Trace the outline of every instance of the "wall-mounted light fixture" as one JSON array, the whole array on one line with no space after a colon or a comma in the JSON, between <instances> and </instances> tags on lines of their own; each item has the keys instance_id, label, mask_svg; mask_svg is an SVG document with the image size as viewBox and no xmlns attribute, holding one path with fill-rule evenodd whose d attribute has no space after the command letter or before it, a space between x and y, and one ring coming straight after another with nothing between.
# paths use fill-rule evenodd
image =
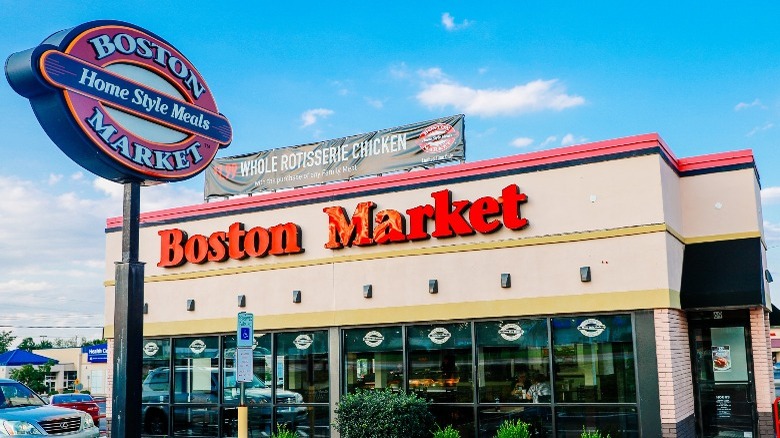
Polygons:
<instances>
[{"instance_id":1,"label":"wall-mounted light fixture","mask_svg":"<svg viewBox=\"0 0 780 438\"><path fill-rule=\"evenodd\" d=\"M370 284L368 284L363 286L363 294L364 298L372 298L372 285Z\"/></svg>"},{"instance_id":2,"label":"wall-mounted light fixture","mask_svg":"<svg viewBox=\"0 0 780 438\"><path fill-rule=\"evenodd\" d=\"M238 295L237 299L239 308L243 308L246 307L246 295L245 295L241 294L243 295Z\"/></svg>"},{"instance_id":3,"label":"wall-mounted light fixture","mask_svg":"<svg viewBox=\"0 0 780 438\"><path fill-rule=\"evenodd\" d=\"M591 270L590 266L584 266L580 268L580 276L581 282L590 282L591 280Z\"/></svg>"},{"instance_id":4,"label":"wall-mounted light fixture","mask_svg":"<svg viewBox=\"0 0 780 438\"><path fill-rule=\"evenodd\" d=\"M195 300L193 299L188 299L187 301L186 310L189 311L194 311L195 309Z\"/></svg>"},{"instance_id":5,"label":"wall-mounted light fixture","mask_svg":"<svg viewBox=\"0 0 780 438\"><path fill-rule=\"evenodd\" d=\"M765 276L766 280L768 283L772 283L773 282L773 278L770 271L769 270L765 270Z\"/></svg>"},{"instance_id":6,"label":"wall-mounted light fixture","mask_svg":"<svg viewBox=\"0 0 780 438\"><path fill-rule=\"evenodd\" d=\"M501 288L510 288L511 286L511 277L510 273L502 273L501 276Z\"/></svg>"},{"instance_id":7,"label":"wall-mounted light fixture","mask_svg":"<svg viewBox=\"0 0 780 438\"><path fill-rule=\"evenodd\" d=\"M148 303L144 303L143 306L143 314L148 314Z\"/></svg>"},{"instance_id":8,"label":"wall-mounted light fixture","mask_svg":"<svg viewBox=\"0 0 780 438\"><path fill-rule=\"evenodd\" d=\"M293 303L301 303L301 299L302 299L300 290L294 290L292 291Z\"/></svg>"},{"instance_id":9,"label":"wall-mounted light fixture","mask_svg":"<svg viewBox=\"0 0 780 438\"><path fill-rule=\"evenodd\" d=\"M430 279L428 285L429 286L428 290L429 294L437 294L438 292L438 280L436 279Z\"/></svg>"}]
</instances>

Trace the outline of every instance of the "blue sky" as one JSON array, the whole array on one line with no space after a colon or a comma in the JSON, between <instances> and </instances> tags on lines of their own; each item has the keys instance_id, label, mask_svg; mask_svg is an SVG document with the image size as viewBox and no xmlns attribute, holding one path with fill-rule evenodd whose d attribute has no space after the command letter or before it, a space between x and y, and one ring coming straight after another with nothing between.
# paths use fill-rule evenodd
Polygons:
<instances>
[{"instance_id":1,"label":"blue sky","mask_svg":"<svg viewBox=\"0 0 780 438\"><path fill-rule=\"evenodd\" d=\"M140 25L170 41L198 67L234 129L234 143L217 156L232 155L350 135L458 113L466 114L467 161L471 161L657 131L678 157L752 148L761 175L764 222L770 270L780 280L780 36L777 32L778 5L682 5L677 2L599 2L440 2L244 2L216 7L210 2L23 2L0 0L0 56L31 48L53 32L95 19L117 19ZM0 118L6 128L0 178L5 196L0 197L0 326L22 337L98 337L103 323L104 218L121 214L121 186L98 179L71 162L53 145L37 123L27 102L0 80ZM188 181L142 190L142 211L202 202L203 176ZM780 285L774 292L780 302Z\"/></svg>"}]
</instances>

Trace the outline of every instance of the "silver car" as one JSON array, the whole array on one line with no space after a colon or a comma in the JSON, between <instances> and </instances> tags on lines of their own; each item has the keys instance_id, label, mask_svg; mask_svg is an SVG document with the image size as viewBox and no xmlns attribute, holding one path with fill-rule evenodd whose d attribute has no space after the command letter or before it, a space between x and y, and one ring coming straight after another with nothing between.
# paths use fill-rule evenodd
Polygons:
<instances>
[{"instance_id":1,"label":"silver car","mask_svg":"<svg viewBox=\"0 0 780 438\"><path fill-rule=\"evenodd\" d=\"M99 436L99 430L88 413L75 410L48 405L33 391L21 383L10 379L0 379L0 436L13 435L38 435L63 436L69 438L95 438Z\"/></svg>"}]
</instances>

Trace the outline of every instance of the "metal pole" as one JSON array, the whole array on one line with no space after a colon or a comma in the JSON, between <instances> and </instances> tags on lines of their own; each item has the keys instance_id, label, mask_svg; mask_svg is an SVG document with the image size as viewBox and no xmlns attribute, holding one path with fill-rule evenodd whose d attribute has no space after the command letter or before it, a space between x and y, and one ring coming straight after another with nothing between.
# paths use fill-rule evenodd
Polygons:
<instances>
[{"instance_id":1,"label":"metal pole","mask_svg":"<svg viewBox=\"0 0 780 438\"><path fill-rule=\"evenodd\" d=\"M143 329L144 273L144 264L138 261L139 248L140 198L140 182L129 182L124 184L122 247L122 261L116 263L115 278L114 345L114 362L113 371L111 436L119 438L139 438L141 434L141 384Z\"/></svg>"},{"instance_id":2,"label":"metal pole","mask_svg":"<svg viewBox=\"0 0 780 438\"><path fill-rule=\"evenodd\" d=\"M245 382L240 382L240 404L238 408L238 438L248 438L248 409L245 402Z\"/></svg>"}]
</instances>

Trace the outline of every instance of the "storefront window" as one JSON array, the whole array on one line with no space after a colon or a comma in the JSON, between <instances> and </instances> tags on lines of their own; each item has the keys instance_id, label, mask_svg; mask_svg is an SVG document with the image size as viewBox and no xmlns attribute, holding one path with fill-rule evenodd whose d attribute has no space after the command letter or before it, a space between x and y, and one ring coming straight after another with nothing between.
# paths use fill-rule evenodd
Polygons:
<instances>
[{"instance_id":1,"label":"storefront window","mask_svg":"<svg viewBox=\"0 0 780 438\"><path fill-rule=\"evenodd\" d=\"M591 406L573 406L557 407L556 412L556 421L557 437L562 438L580 438L584 429L590 431L599 430L604 437L608 435L612 438L639 438L637 407Z\"/></svg>"},{"instance_id":2,"label":"storefront window","mask_svg":"<svg viewBox=\"0 0 780 438\"><path fill-rule=\"evenodd\" d=\"M547 323L545 319L534 320L511 320L476 323L478 363L477 373L479 384L479 403L522 403L526 402L547 403L551 402L551 394L549 372L549 355Z\"/></svg>"},{"instance_id":3,"label":"storefront window","mask_svg":"<svg viewBox=\"0 0 780 438\"><path fill-rule=\"evenodd\" d=\"M328 331L309 331L307 332L282 333L276 334L277 370L277 386L276 399L277 403L329 403L329 397Z\"/></svg>"},{"instance_id":4,"label":"storefront window","mask_svg":"<svg viewBox=\"0 0 780 438\"><path fill-rule=\"evenodd\" d=\"M358 389L382 389L389 388L395 390L401 389L404 380L403 363L403 339L401 327L383 327L379 328L344 330L344 348L346 392L350 393Z\"/></svg>"},{"instance_id":5,"label":"storefront window","mask_svg":"<svg viewBox=\"0 0 780 438\"><path fill-rule=\"evenodd\" d=\"M473 368L471 323L460 323L458 324L439 324L408 327L409 363L408 388L423 397L437 403L473 402L472 372Z\"/></svg>"},{"instance_id":6,"label":"storefront window","mask_svg":"<svg viewBox=\"0 0 780 438\"><path fill-rule=\"evenodd\" d=\"M145 339L143 348L142 371L142 380L143 384L142 399L142 403L165 403L169 402L170 384L169 370L170 362L170 340L166 339Z\"/></svg>"},{"instance_id":7,"label":"storefront window","mask_svg":"<svg viewBox=\"0 0 780 438\"><path fill-rule=\"evenodd\" d=\"M250 437L258 436L263 437L267 437L271 435L272 429L271 413L272 409L270 406L248 406L247 411L247 424ZM238 416L237 407L231 407L223 408L222 413L223 420L222 425L222 437L230 437L234 438L238 436Z\"/></svg>"},{"instance_id":8,"label":"storefront window","mask_svg":"<svg viewBox=\"0 0 780 438\"><path fill-rule=\"evenodd\" d=\"M630 315L557 318L552 319L555 369L555 394L556 402L565 403L636 403L636 390L632 325Z\"/></svg>"},{"instance_id":9,"label":"storefront window","mask_svg":"<svg viewBox=\"0 0 780 438\"><path fill-rule=\"evenodd\" d=\"M252 347L253 363L253 378L251 382L244 382L246 404L250 405L257 404L267 404L271 402L273 379L272 375L273 371L271 353L271 336L261 334L256 336ZM230 404L238 404L240 400L240 383L236 379L236 335L225 337L223 343L223 402Z\"/></svg>"},{"instance_id":10,"label":"storefront window","mask_svg":"<svg viewBox=\"0 0 780 438\"><path fill-rule=\"evenodd\" d=\"M552 410L550 406L536 405L515 406L500 406L480 408L478 413L479 419L479 437L492 438L496 436L496 432L505 421L521 421L529 424L530 437L546 438L552 436ZM577 434L577 438L581 436Z\"/></svg>"},{"instance_id":11,"label":"storefront window","mask_svg":"<svg viewBox=\"0 0 780 438\"><path fill-rule=\"evenodd\" d=\"M174 339L174 362L175 370L173 382L174 396L174 403L218 403L218 397L219 337L194 337L192 338Z\"/></svg>"},{"instance_id":12,"label":"storefront window","mask_svg":"<svg viewBox=\"0 0 780 438\"><path fill-rule=\"evenodd\" d=\"M174 436L217 437L219 424L218 417L218 410L214 408L202 407L174 407Z\"/></svg>"},{"instance_id":13,"label":"storefront window","mask_svg":"<svg viewBox=\"0 0 780 438\"><path fill-rule=\"evenodd\" d=\"M277 426L286 426L287 430L295 431L298 437L326 438L330 438L330 410L328 406L289 407L276 407L276 416Z\"/></svg>"}]
</instances>

